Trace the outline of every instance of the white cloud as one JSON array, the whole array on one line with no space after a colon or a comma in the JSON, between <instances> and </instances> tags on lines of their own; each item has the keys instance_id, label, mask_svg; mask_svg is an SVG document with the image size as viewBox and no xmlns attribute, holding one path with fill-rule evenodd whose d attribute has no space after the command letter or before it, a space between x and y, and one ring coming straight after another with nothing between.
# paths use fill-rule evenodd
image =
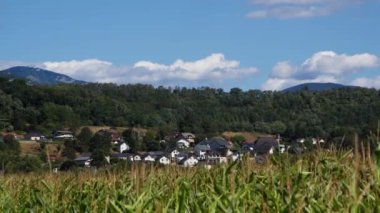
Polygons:
<instances>
[{"instance_id":1,"label":"white cloud","mask_svg":"<svg viewBox=\"0 0 380 213\"><path fill-rule=\"evenodd\" d=\"M271 77L276 78L281 78L283 79L288 78L294 75L297 71L297 67L291 65L289 61L281 61L283 62L279 62L275 65L271 74Z\"/></svg>"},{"instance_id":2,"label":"white cloud","mask_svg":"<svg viewBox=\"0 0 380 213\"><path fill-rule=\"evenodd\" d=\"M351 82L352 85L363 87L375 88L380 89L380 74L379 76L372 78L358 78Z\"/></svg>"},{"instance_id":3,"label":"white cloud","mask_svg":"<svg viewBox=\"0 0 380 213\"><path fill-rule=\"evenodd\" d=\"M225 81L247 77L258 72L258 69L254 67L241 67L239 62L235 60L227 60L223 54L213 54L205 58L199 60L193 61L176 60L173 64L161 64L145 60L139 61L131 66L117 66L109 62L96 59L91 59L80 61L75 61L47 62L43 63L43 68L68 75L74 78L94 82L134 83L147 83L157 85L177 85L197 83L202 82L206 84L221 83Z\"/></svg>"},{"instance_id":4,"label":"white cloud","mask_svg":"<svg viewBox=\"0 0 380 213\"><path fill-rule=\"evenodd\" d=\"M247 14L247 17L255 19L268 18L272 17L276 18L285 19L302 18L306 18L320 16L326 16L331 14L339 10L355 4L360 3L371 1L372 0L251 0L251 3L257 7L258 9L254 11Z\"/></svg>"},{"instance_id":5,"label":"white cloud","mask_svg":"<svg viewBox=\"0 0 380 213\"><path fill-rule=\"evenodd\" d=\"M270 75L270 78L263 84L262 88L265 90L280 90L297 84L311 82L331 82L336 83L341 81L354 73L364 70L380 66L380 58L374 55L366 53L353 55L339 54L332 51L323 51L316 53L306 60L300 65L293 65L288 61L279 62L274 67ZM357 81L355 85L360 83L364 84L364 79L362 79Z\"/></svg>"},{"instance_id":6,"label":"white cloud","mask_svg":"<svg viewBox=\"0 0 380 213\"><path fill-rule=\"evenodd\" d=\"M304 62L303 66L305 70L322 72L335 75L340 75L344 72L354 72L361 69L368 68L372 68L378 66L380 61L377 56L366 53L361 54L357 54L350 56L345 54L339 55L332 51L323 51L315 54Z\"/></svg>"},{"instance_id":7,"label":"white cloud","mask_svg":"<svg viewBox=\"0 0 380 213\"><path fill-rule=\"evenodd\" d=\"M75 60L69 61L53 62L49 61L42 64L43 68L67 75L74 78L83 80L104 82L104 80L110 76L112 72L113 66L111 62L103 61L96 59L90 59L81 61Z\"/></svg>"},{"instance_id":8,"label":"white cloud","mask_svg":"<svg viewBox=\"0 0 380 213\"><path fill-rule=\"evenodd\" d=\"M152 71L148 74L155 77L154 79L171 80L177 79L182 80L199 80L212 79L216 80L233 79L240 78L257 72L257 68L241 68L239 61L230 60L226 60L223 54L213 54L205 58L195 61L190 62L186 62L182 60L176 60L173 64L169 65L159 64L147 61L141 61L136 63L133 68L139 70Z\"/></svg>"},{"instance_id":9,"label":"white cloud","mask_svg":"<svg viewBox=\"0 0 380 213\"><path fill-rule=\"evenodd\" d=\"M275 17L283 19L300 18L305 18L319 16L324 16L329 14L334 10L331 8L312 6L283 6L283 7L264 9L266 10L260 10L252 12L247 15L250 18L257 19L262 18Z\"/></svg>"}]
</instances>

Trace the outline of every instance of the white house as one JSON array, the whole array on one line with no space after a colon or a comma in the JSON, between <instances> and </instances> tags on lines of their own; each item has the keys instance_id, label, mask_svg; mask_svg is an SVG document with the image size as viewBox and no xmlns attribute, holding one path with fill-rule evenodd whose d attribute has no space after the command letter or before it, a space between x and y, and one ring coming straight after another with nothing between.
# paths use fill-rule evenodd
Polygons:
<instances>
[{"instance_id":1,"label":"white house","mask_svg":"<svg viewBox=\"0 0 380 213\"><path fill-rule=\"evenodd\" d=\"M86 167L90 167L92 159L91 160L90 156L86 155L81 155L83 156L80 156L74 159L75 163L79 166Z\"/></svg>"},{"instance_id":2,"label":"white house","mask_svg":"<svg viewBox=\"0 0 380 213\"><path fill-rule=\"evenodd\" d=\"M133 160L133 156L132 154L124 153L115 153L111 155L111 158L114 158L122 160L127 160L132 162Z\"/></svg>"},{"instance_id":3,"label":"white house","mask_svg":"<svg viewBox=\"0 0 380 213\"><path fill-rule=\"evenodd\" d=\"M177 147L180 148L187 148L191 145L190 144L187 140L183 139L181 139L177 141Z\"/></svg>"},{"instance_id":4,"label":"white house","mask_svg":"<svg viewBox=\"0 0 380 213\"><path fill-rule=\"evenodd\" d=\"M130 149L129 145L124 142L125 143L121 143L118 147L118 151L121 153L123 153L125 151L131 150Z\"/></svg>"},{"instance_id":5,"label":"white house","mask_svg":"<svg viewBox=\"0 0 380 213\"><path fill-rule=\"evenodd\" d=\"M297 142L303 144L305 141L305 139L301 138L302 139L297 139Z\"/></svg>"},{"instance_id":6,"label":"white house","mask_svg":"<svg viewBox=\"0 0 380 213\"><path fill-rule=\"evenodd\" d=\"M182 159L181 163L180 161L180 165L181 165L185 167L193 167L198 164L198 160L192 156L191 157Z\"/></svg>"},{"instance_id":7,"label":"white house","mask_svg":"<svg viewBox=\"0 0 380 213\"><path fill-rule=\"evenodd\" d=\"M155 162L155 160L152 156L148 155L144 157L144 161L147 162Z\"/></svg>"},{"instance_id":8,"label":"white house","mask_svg":"<svg viewBox=\"0 0 380 213\"><path fill-rule=\"evenodd\" d=\"M178 156L180 152L179 151L175 149L176 150L173 150L170 154L172 159L173 159L177 157L177 154Z\"/></svg>"},{"instance_id":9,"label":"white house","mask_svg":"<svg viewBox=\"0 0 380 213\"><path fill-rule=\"evenodd\" d=\"M54 139L62 140L63 139L74 139L74 134L72 132L68 131L57 131L54 136Z\"/></svg>"},{"instance_id":10,"label":"white house","mask_svg":"<svg viewBox=\"0 0 380 213\"><path fill-rule=\"evenodd\" d=\"M196 136L192 133L191 133L185 132L187 133L181 133L181 137L188 141L190 143L194 143L195 141Z\"/></svg>"},{"instance_id":11,"label":"white house","mask_svg":"<svg viewBox=\"0 0 380 213\"><path fill-rule=\"evenodd\" d=\"M133 158L133 161L141 161L141 157L139 155L135 155Z\"/></svg>"},{"instance_id":12,"label":"white house","mask_svg":"<svg viewBox=\"0 0 380 213\"><path fill-rule=\"evenodd\" d=\"M232 161L236 161L240 159L240 154L238 153L233 153L232 156Z\"/></svg>"},{"instance_id":13,"label":"white house","mask_svg":"<svg viewBox=\"0 0 380 213\"><path fill-rule=\"evenodd\" d=\"M165 156L163 156L159 159L159 163L165 165L169 165L170 163L170 159Z\"/></svg>"},{"instance_id":14,"label":"white house","mask_svg":"<svg viewBox=\"0 0 380 213\"><path fill-rule=\"evenodd\" d=\"M232 156L233 154L233 152L232 151L228 149L226 155L227 156Z\"/></svg>"},{"instance_id":15,"label":"white house","mask_svg":"<svg viewBox=\"0 0 380 213\"><path fill-rule=\"evenodd\" d=\"M315 145L317 144L317 139L316 138L312 138L312 144Z\"/></svg>"},{"instance_id":16,"label":"white house","mask_svg":"<svg viewBox=\"0 0 380 213\"><path fill-rule=\"evenodd\" d=\"M280 153L284 153L286 150L286 148L284 144L279 144L279 149Z\"/></svg>"},{"instance_id":17,"label":"white house","mask_svg":"<svg viewBox=\"0 0 380 213\"><path fill-rule=\"evenodd\" d=\"M269 151L269 154L271 154L271 156L274 152L274 148L272 146Z\"/></svg>"},{"instance_id":18,"label":"white house","mask_svg":"<svg viewBox=\"0 0 380 213\"><path fill-rule=\"evenodd\" d=\"M219 163L228 163L227 157L225 157L221 156L219 159Z\"/></svg>"},{"instance_id":19,"label":"white house","mask_svg":"<svg viewBox=\"0 0 380 213\"><path fill-rule=\"evenodd\" d=\"M200 150L198 153L198 160L205 160L206 158L206 151L204 151Z\"/></svg>"},{"instance_id":20,"label":"white house","mask_svg":"<svg viewBox=\"0 0 380 213\"><path fill-rule=\"evenodd\" d=\"M227 157L215 154L207 156L208 162L212 164L228 163L226 162L228 162Z\"/></svg>"},{"instance_id":21,"label":"white house","mask_svg":"<svg viewBox=\"0 0 380 213\"><path fill-rule=\"evenodd\" d=\"M25 134L25 139L33 141L37 141L44 140L45 138L45 136L41 134L37 133L30 133L26 135Z\"/></svg>"}]
</instances>

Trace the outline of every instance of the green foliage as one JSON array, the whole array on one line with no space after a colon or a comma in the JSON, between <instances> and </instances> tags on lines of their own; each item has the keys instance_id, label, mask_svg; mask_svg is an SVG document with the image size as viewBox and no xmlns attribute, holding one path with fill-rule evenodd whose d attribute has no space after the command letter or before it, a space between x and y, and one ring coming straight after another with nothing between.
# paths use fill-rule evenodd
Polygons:
<instances>
[{"instance_id":1,"label":"green foliage","mask_svg":"<svg viewBox=\"0 0 380 213\"><path fill-rule=\"evenodd\" d=\"M244 136L240 135L234 135L236 136L232 136L230 140L235 144L239 144L239 145L247 140L246 139Z\"/></svg>"},{"instance_id":2,"label":"green foliage","mask_svg":"<svg viewBox=\"0 0 380 213\"><path fill-rule=\"evenodd\" d=\"M76 149L78 149L77 142L74 140L65 140L64 143L64 148L62 152L62 156L66 157L67 159L72 160L76 158Z\"/></svg>"},{"instance_id":3,"label":"green foliage","mask_svg":"<svg viewBox=\"0 0 380 213\"><path fill-rule=\"evenodd\" d=\"M146 149L146 145L143 140L143 138L137 130L132 127L129 128L123 132L122 136L123 136L125 141L127 142L131 149L131 152L143 151Z\"/></svg>"},{"instance_id":4,"label":"green foliage","mask_svg":"<svg viewBox=\"0 0 380 213\"><path fill-rule=\"evenodd\" d=\"M83 152L87 152L89 148L91 139L93 136L93 134L89 127L84 127L81 131L77 137L78 141L79 139L79 145L78 143L80 150L78 151Z\"/></svg>"},{"instance_id":5,"label":"green foliage","mask_svg":"<svg viewBox=\"0 0 380 213\"><path fill-rule=\"evenodd\" d=\"M276 121L272 123L271 126L271 133L274 134L283 134L286 130L286 126L283 122L279 121Z\"/></svg>"},{"instance_id":6,"label":"green foliage","mask_svg":"<svg viewBox=\"0 0 380 213\"><path fill-rule=\"evenodd\" d=\"M109 155L112 146L111 143L111 134L107 132L99 132L92 137L90 141L90 151L100 150L104 151L102 152Z\"/></svg>"},{"instance_id":7,"label":"green foliage","mask_svg":"<svg viewBox=\"0 0 380 213\"><path fill-rule=\"evenodd\" d=\"M98 167L102 167L108 164L106 157L109 157L109 153L106 153L106 151L101 149L95 149L91 154L92 162L91 160L91 165L94 166Z\"/></svg>"},{"instance_id":8,"label":"green foliage","mask_svg":"<svg viewBox=\"0 0 380 213\"><path fill-rule=\"evenodd\" d=\"M0 146L0 152L4 152L13 154L18 156L20 153L20 145L19 143L13 135L6 135L3 139L2 145L1 143Z\"/></svg>"},{"instance_id":9,"label":"green foliage","mask_svg":"<svg viewBox=\"0 0 380 213\"><path fill-rule=\"evenodd\" d=\"M112 147L111 142L111 134L108 132L101 131L94 135L90 141L90 151L92 152L91 156L92 160L91 164L94 166L99 167L105 166L108 163L105 158L110 156L110 152Z\"/></svg>"},{"instance_id":10,"label":"green foliage","mask_svg":"<svg viewBox=\"0 0 380 213\"><path fill-rule=\"evenodd\" d=\"M62 171L66 171L73 170L77 168L77 166L75 162L76 161L69 160L68 161L64 161L60 166L59 170Z\"/></svg>"},{"instance_id":11,"label":"green foliage","mask_svg":"<svg viewBox=\"0 0 380 213\"><path fill-rule=\"evenodd\" d=\"M8 172L14 173L19 172L33 172L41 170L42 168L43 163L39 157L35 156L22 156L24 157L14 158L8 161L5 165L5 171Z\"/></svg>"},{"instance_id":12,"label":"green foliage","mask_svg":"<svg viewBox=\"0 0 380 213\"><path fill-rule=\"evenodd\" d=\"M340 132L339 136L345 135L354 129L360 136L367 136L370 131L375 132L377 127L376 123L380 116L380 106L379 91L374 89L356 88L346 88L317 92L307 90L291 93L252 90L246 91L236 88L226 92L220 89L214 89L206 87L198 88L167 88L161 87L155 88L149 85L128 85L102 84L39 86L31 86L17 81L11 82L5 81L0 84L0 129L5 129L11 125L17 130L28 131L38 130L44 132L66 128L74 129L81 125L93 125L153 127L159 130L157 136L161 138L176 131L187 131L199 134L216 134L227 130L236 131L255 131L265 133L280 134L284 137L292 138L303 137L318 137L333 138L338 128ZM79 140L85 143L89 137Z\"/></svg>"}]
</instances>

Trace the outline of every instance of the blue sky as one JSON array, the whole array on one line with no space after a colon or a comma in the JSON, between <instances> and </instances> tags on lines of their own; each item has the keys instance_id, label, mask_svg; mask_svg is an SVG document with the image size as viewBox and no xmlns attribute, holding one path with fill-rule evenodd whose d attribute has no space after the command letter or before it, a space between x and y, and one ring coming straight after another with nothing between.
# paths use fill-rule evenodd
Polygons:
<instances>
[{"instance_id":1,"label":"blue sky","mask_svg":"<svg viewBox=\"0 0 380 213\"><path fill-rule=\"evenodd\" d=\"M227 89L232 88L276 90L304 82L332 82L380 88L380 26L380 2L376 0L190 0L135 1L123 0L106 1L102 0L68 0L62 1L40 0L0 0L0 69L16 65L27 65L36 66L69 75L80 80L122 83L147 83L155 85L176 86L209 86Z\"/></svg>"}]
</instances>

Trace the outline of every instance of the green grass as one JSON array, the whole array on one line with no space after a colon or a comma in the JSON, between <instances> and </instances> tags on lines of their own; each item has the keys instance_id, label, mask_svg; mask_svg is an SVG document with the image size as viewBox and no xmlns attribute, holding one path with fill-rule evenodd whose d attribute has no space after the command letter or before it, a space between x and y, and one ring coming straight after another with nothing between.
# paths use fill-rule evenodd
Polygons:
<instances>
[{"instance_id":1,"label":"green grass","mask_svg":"<svg viewBox=\"0 0 380 213\"><path fill-rule=\"evenodd\" d=\"M47 173L41 174L7 175L0 177L0 212L7 212L167 212L376 212L380 212L380 170L371 155L358 152L348 151L346 152L317 152L298 157L283 155L275 157L271 157L265 165L257 165L248 159L232 164L214 167L210 170L201 167L193 168L182 168L173 166L165 167L142 165L95 172L87 171L52 174Z\"/></svg>"}]
</instances>

